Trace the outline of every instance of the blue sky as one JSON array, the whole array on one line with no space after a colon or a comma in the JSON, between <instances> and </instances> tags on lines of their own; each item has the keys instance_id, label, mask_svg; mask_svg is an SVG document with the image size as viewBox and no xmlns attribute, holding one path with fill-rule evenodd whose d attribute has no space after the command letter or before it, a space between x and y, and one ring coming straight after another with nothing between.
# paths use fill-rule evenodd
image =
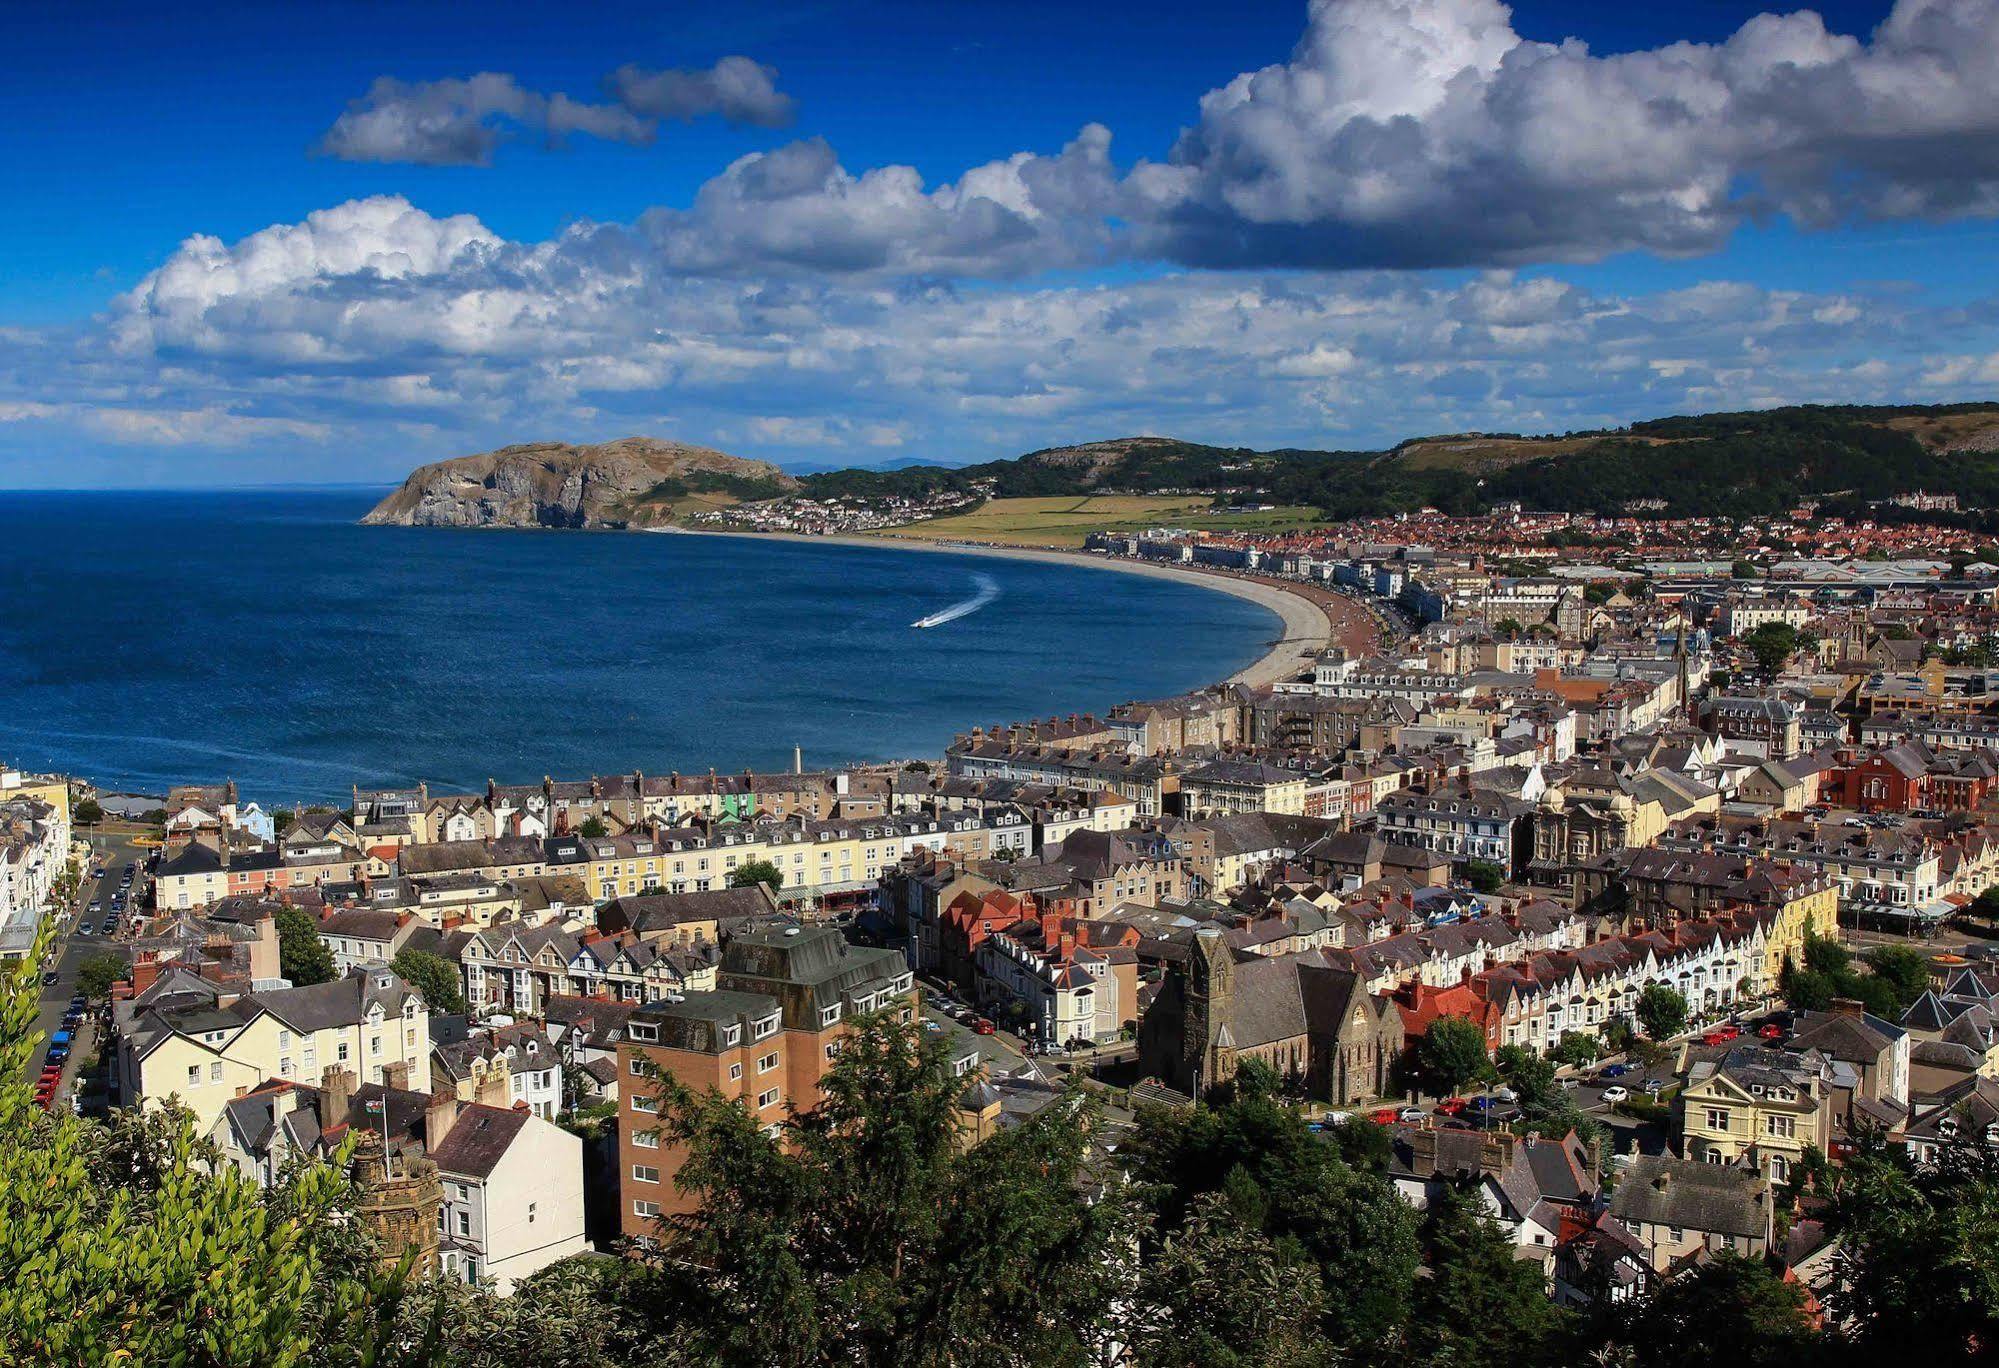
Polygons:
<instances>
[{"instance_id":1,"label":"blue sky","mask_svg":"<svg viewBox=\"0 0 1999 1368\"><path fill-rule=\"evenodd\" d=\"M600 439L644 431L781 461L965 460L1142 429L1247 444L1371 445L1441 428L1559 429L1692 409L1822 399L1939 401L1999 393L1990 263L1999 240L1999 0L1906 0L1767 15L1756 4L1519 4L1480 0L1327 0L1319 5L857 4L142 8L13 11L0 128L11 210L0 224L0 486L392 479L414 463L526 438Z\"/></svg>"}]
</instances>

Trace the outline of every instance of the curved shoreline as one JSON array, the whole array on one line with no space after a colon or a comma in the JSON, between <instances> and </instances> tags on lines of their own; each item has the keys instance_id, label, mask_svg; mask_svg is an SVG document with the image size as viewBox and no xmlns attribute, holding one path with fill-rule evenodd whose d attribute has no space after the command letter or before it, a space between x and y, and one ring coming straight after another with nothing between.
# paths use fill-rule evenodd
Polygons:
<instances>
[{"instance_id":1,"label":"curved shoreline","mask_svg":"<svg viewBox=\"0 0 1999 1368\"><path fill-rule=\"evenodd\" d=\"M1258 604L1279 617L1283 634L1255 659L1220 682L1259 687L1296 676L1336 640L1352 645L1356 632L1373 633L1360 609L1348 623L1336 622L1333 607L1346 601L1326 591L1292 582L1213 569L1149 562L1061 549L987 543L927 541L887 535L875 536L715 531L674 528L649 529L673 534L982 556L1088 567L1189 583Z\"/></svg>"}]
</instances>

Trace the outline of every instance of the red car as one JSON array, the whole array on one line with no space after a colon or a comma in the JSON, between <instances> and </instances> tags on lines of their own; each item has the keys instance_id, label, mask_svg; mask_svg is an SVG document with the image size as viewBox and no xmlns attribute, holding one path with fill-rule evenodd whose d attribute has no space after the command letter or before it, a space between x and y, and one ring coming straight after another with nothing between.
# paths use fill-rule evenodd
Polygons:
<instances>
[{"instance_id":1,"label":"red car","mask_svg":"<svg viewBox=\"0 0 1999 1368\"><path fill-rule=\"evenodd\" d=\"M982 1036L995 1034L996 1029L995 1024L988 1019L980 1018L972 1025L974 1033Z\"/></svg>"},{"instance_id":2,"label":"red car","mask_svg":"<svg viewBox=\"0 0 1999 1368\"><path fill-rule=\"evenodd\" d=\"M1396 1124L1398 1118L1398 1109L1392 1107L1376 1109L1368 1114L1368 1119L1375 1124L1384 1126Z\"/></svg>"},{"instance_id":3,"label":"red car","mask_svg":"<svg viewBox=\"0 0 1999 1368\"><path fill-rule=\"evenodd\" d=\"M1740 1037L1742 1033L1740 1027L1732 1023L1727 1023L1715 1028L1714 1033L1726 1040L1732 1040Z\"/></svg>"},{"instance_id":4,"label":"red car","mask_svg":"<svg viewBox=\"0 0 1999 1368\"><path fill-rule=\"evenodd\" d=\"M1711 1047L1725 1044L1731 1038L1723 1035L1718 1031L1709 1031L1701 1037L1703 1044Z\"/></svg>"},{"instance_id":5,"label":"red car","mask_svg":"<svg viewBox=\"0 0 1999 1368\"><path fill-rule=\"evenodd\" d=\"M1783 1028L1774 1023L1768 1023L1761 1027L1757 1033L1760 1038L1766 1040L1781 1040L1784 1035Z\"/></svg>"},{"instance_id":6,"label":"red car","mask_svg":"<svg viewBox=\"0 0 1999 1368\"><path fill-rule=\"evenodd\" d=\"M1468 1104L1467 1099L1460 1097L1451 1097L1437 1104L1434 1110L1447 1116L1455 1116L1464 1111Z\"/></svg>"}]
</instances>

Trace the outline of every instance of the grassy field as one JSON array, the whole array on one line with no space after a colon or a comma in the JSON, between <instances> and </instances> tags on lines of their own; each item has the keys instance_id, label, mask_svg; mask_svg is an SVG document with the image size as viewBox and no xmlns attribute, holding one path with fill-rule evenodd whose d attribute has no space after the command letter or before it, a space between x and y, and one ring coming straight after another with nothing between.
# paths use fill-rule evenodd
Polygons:
<instances>
[{"instance_id":1,"label":"grassy field","mask_svg":"<svg viewBox=\"0 0 1999 1368\"><path fill-rule=\"evenodd\" d=\"M1092 531L1134 532L1163 525L1213 531L1276 531L1315 525L1322 521L1312 508L1283 507L1261 512L1227 515L1211 512L1208 499L1192 496L1105 496L995 499L969 513L936 519L875 534L934 541L974 541L1037 546L1080 547Z\"/></svg>"}]
</instances>

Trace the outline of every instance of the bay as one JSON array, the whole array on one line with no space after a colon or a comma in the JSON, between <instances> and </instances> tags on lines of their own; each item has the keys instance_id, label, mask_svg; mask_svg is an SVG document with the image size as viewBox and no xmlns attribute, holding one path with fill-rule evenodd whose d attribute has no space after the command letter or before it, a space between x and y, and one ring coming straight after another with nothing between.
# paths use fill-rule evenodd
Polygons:
<instances>
[{"instance_id":1,"label":"bay","mask_svg":"<svg viewBox=\"0 0 1999 1368\"><path fill-rule=\"evenodd\" d=\"M232 779L265 804L344 798L350 787L425 782L447 789L614 772L790 767L796 745L811 768L938 754L957 731L1032 716L1103 709L1125 699L1166 695L1220 679L1253 659L1281 628L1267 609L1195 586L1081 566L861 547L658 534L467 531L356 526L380 489L0 493L0 762L73 773L111 789L159 793L171 782ZM983 575L995 590L977 610L925 631L909 624L981 594Z\"/></svg>"}]
</instances>

